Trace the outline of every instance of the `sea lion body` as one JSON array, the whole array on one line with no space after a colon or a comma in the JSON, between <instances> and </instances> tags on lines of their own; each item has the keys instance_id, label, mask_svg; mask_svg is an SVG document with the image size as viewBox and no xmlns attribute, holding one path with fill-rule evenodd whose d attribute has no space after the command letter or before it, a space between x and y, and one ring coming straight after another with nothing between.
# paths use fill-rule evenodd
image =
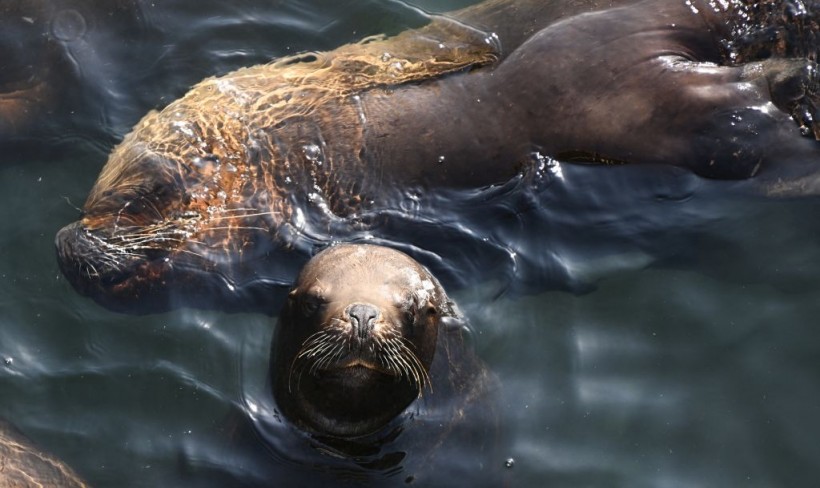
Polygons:
<instances>
[{"instance_id":1,"label":"sea lion body","mask_svg":"<svg viewBox=\"0 0 820 488\"><path fill-rule=\"evenodd\" d=\"M814 134L817 71L812 60L816 27L812 12L794 12L790 2L730 2L724 7L702 3L649 0L612 2L581 1L559 2L493 0L452 14L456 20L434 16L428 26L390 38L375 38L328 52L303 55L205 80L164 110L147 115L113 152L87 200L81 221L62 229L56 240L62 270L77 289L114 308L167 308L169 289L189 296L233 291L256 273L313 220L329 226L338 221L354 222L373 208L389 207L406 188L471 187L504 182L542 156L596 163L642 163L679 165L707 177L740 179L754 177L768 193L803 194L817 190L816 168L806 162L817 156L817 142L801 136L795 121L806 134ZM202 272L222 277L204 286ZM774 166L786 147L788 164Z\"/></svg>"},{"instance_id":2,"label":"sea lion body","mask_svg":"<svg viewBox=\"0 0 820 488\"><path fill-rule=\"evenodd\" d=\"M0 420L0 488L31 488L50 487L73 488L87 488L88 486L72 469L59 460L35 447L31 441L5 421Z\"/></svg>"}]
</instances>

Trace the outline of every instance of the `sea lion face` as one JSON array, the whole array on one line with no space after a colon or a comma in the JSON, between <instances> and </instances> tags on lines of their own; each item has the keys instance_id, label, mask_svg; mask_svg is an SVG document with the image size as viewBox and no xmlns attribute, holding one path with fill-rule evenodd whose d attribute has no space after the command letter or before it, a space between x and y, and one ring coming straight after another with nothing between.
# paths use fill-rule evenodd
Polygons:
<instances>
[{"instance_id":1,"label":"sea lion face","mask_svg":"<svg viewBox=\"0 0 820 488\"><path fill-rule=\"evenodd\" d=\"M404 254L387 248L367 245L339 245L320 253L306 265L283 311L274 343L272 374L277 402L285 415L317 433L345 437L358 436L376 431L401 412L416 398L422 395L429 383L428 373L435 350L440 317L454 314L452 306L437 280L422 266Z\"/></svg>"},{"instance_id":2,"label":"sea lion face","mask_svg":"<svg viewBox=\"0 0 820 488\"><path fill-rule=\"evenodd\" d=\"M77 290L113 308L128 308L139 303L140 310L163 309L171 291L183 295L231 294L242 279L240 270L255 259L272 251L281 214L277 209L283 200L274 197L275 186L256 176L244 153L234 151L240 145L231 140L215 136L196 146L186 140L188 134L203 130L199 124L181 122L161 143L178 150L161 151L145 142L140 130L156 130L149 115L144 128L139 128L116 148L94 186L84 206L80 220L63 228L57 235L56 244L60 266L64 274Z\"/></svg>"},{"instance_id":3,"label":"sea lion face","mask_svg":"<svg viewBox=\"0 0 820 488\"><path fill-rule=\"evenodd\" d=\"M145 152L129 149L122 157L130 162L119 167L113 167L104 172L88 199L80 220L63 228L58 234L56 241L59 259L63 272L80 292L87 295L139 296L147 293L151 287L161 288L169 278L175 264L174 256L191 229L191 219L186 217L186 210L181 204L183 200L182 182L174 178L169 163Z\"/></svg>"}]
</instances>

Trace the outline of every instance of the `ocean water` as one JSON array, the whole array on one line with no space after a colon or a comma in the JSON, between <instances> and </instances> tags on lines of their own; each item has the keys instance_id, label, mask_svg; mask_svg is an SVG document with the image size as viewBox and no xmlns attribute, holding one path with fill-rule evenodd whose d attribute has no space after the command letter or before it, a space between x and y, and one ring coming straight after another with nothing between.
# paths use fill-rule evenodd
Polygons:
<instances>
[{"instance_id":1,"label":"ocean water","mask_svg":"<svg viewBox=\"0 0 820 488\"><path fill-rule=\"evenodd\" d=\"M143 4L137 17L106 28L89 15L85 45L63 42L79 74L62 95L78 104L3 147L0 164L0 415L76 470L95 487L308 486L319 481L340 485L484 486L489 485L570 487L815 486L820 472L820 358L820 248L817 197L772 200L750 194L748 183L705 180L678 169L646 166L616 167L582 166L548 161L537 171L498 187L418 196L392 218L376 239L410 251L438 274L470 322L475 351L498 380L491 399L502 439L491 457L476 465L472 444L448 443L430 466L412 465L413 448L396 467L345 467L345 462L321 453L277 416L267 388L270 347L276 316L183 308L164 313L133 315L112 312L77 294L59 273L54 252L54 234L74 219L114 143L147 111L164 105L202 78L300 51L326 49L379 32L396 32L420 22L417 13L401 4L371 1L189 2L178 0ZM232 434L237 417L250 421L259 436L238 446ZM438 12L464 5L441 0L416 5Z\"/></svg>"}]
</instances>

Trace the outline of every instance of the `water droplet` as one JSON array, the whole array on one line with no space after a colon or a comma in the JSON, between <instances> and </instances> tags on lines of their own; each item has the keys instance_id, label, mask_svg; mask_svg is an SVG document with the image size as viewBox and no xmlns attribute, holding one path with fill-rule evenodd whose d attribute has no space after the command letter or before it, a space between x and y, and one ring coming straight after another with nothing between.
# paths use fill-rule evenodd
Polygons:
<instances>
[{"instance_id":1,"label":"water droplet","mask_svg":"<svg viewBox=\"0 0 820 488\"><path fill-rule=\"evenodd\" d=\"M11 366L13 363L13 358L9 357L5 357L7 358L4 358L4 364L7 366Z\"/></svg>"},{"instance_id":2,"label":"water droplet","mask_svg":"<svg viewBox=\"0 0 820 488\"><path fill-rule=\"evenodd\" d=\"M445 157L444 155L440 155L438 158L438 163L442 164L443 163L444 163L446 158Z\"/></svg>"},{"instance_id":3,"label":"water droplet","mask_svg":"<svg viewBox=\"0 0 820 488\"><path fill-rule=\"evenodd\" d=\"M318 145L314 144L310 144L303 146L303 151L307 159L313 162L319 162L321 157L321 150Z\"/></svg>"},{"instance_id":4,"label":"water droplet","mask_svg":"<svg viewBox=\"0 0 820 488\"><path fill-rule=\"evenodd\" d=\"M508 458L505 462L504 464L505 468L513 468L515 463L515 462L514 458Z\"/></svg>"}]
</instances>

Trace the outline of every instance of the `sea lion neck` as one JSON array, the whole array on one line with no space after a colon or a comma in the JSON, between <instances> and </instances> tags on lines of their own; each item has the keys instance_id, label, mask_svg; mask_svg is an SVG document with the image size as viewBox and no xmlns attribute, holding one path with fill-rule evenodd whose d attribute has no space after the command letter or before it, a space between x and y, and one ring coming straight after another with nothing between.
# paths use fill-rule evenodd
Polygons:
<instances>
[{"instance_id":1,"label":"sea lion neck","mask_svg":"<svg viewBox=\"0 0 820 488\"><path fill-rule=\"evenodd\" d=\"M282 408L291 418L295 418L309 430L318 434L347 438L363 436L377 432L405 409L416 397L413 388L391 376L350 368L325 374L318 378L304 376L298 389L294 391L293 398L279 403ZM363 380L362 376L371 376Z\"/></svg>"}]
</instances>

